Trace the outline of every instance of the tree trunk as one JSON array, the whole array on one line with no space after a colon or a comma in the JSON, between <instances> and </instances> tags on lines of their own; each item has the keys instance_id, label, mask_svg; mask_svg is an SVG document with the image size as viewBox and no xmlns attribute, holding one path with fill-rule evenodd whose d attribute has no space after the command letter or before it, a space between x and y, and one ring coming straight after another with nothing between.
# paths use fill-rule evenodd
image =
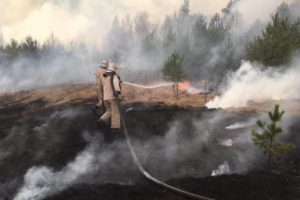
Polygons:
<instances>
[{"instance_id":1,"label":"tree trunk","mask_svg":"<svg viewBox=\"0 0 300 200\"><path fill-rule=\"evenodd\" d=\"M135 87L133 87L132 96L132 100L136 99L135 98Z\"/></svg>"},{"instance_id":2,"label":"tree trunk","mask_svg":"<svg viewBox=\"0 0 300 200\"><path fill-rule=\"evenodd\" d=\"M207 102L207 83L205 80L204 85L204 90L205 99L204 102L205 100L204 105L205 106Z\"/></svg>"},{"instance_id":3,"label":"tree trunk","mask_svg":"<svg viewBox=\"0 0 300 200\"><path fill-rule=\"evenodd\" d=\"M273 156L272 147L273 149L273 136L272 138L271 136L270 141L268 152L268 160L267 167L269 173L271 169L272 160Z\"/></svg>"},{"instance_id":4,"label":"tree trunk","mask_svg":"<svg viewBox=\"0 0 300 200\"><path fill-rule=\"evenodd\" d=\"M178 82L175 82L175 94L176 100L179 100L179 95Z\"/></svg>"}]
</instances>

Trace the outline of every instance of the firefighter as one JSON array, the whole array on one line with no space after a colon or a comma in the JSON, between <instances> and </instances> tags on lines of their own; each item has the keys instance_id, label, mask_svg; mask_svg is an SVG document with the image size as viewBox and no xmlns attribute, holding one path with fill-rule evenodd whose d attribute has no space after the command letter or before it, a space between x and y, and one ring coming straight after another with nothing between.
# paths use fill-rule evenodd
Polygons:
<instances>
[{"instance_id":1,"label":"firefighter","mask_svg":"<svg viewBox=\"0 0 300 200\"><path fill-rule=\"evenodd\" d=\"M110 63L108 68L106 72L103 75L104 79L103 86L103 94L104 103L106 111L98 120L98 122L102 125L110 125L112 132L120 132L121 127L120 112L118 105L118 102L121 98L121 81L120 77L116 74L117 65L113 63Z\"/></svg>"},{"instance_id":2,"label":"firefighter","mask_svg":"<svg viewBox=\"0 0 300 200\"><path fill-rule=\"evenodd\" d=\"M109 63L108 60L104 60L100 63L102 64L97 68L96 75L96 91L98 99L97 107L101 110L103 110L104 103L103 100L103 75L106 71L108 67Z\"/></svg>"}]
</instances>

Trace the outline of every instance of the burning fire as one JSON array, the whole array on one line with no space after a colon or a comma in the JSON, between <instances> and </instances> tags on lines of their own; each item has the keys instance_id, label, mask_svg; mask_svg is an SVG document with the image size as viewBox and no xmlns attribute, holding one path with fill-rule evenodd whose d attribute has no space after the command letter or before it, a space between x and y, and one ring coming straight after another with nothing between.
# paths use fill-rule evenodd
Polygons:
<instances>
[{"instance_id":1,"label":"burning fire","mask_svg":"<svg viewBox=\"0 0 300 200\"><path fill-rule=\"evenodd\" d=\"M183 91L187 91L189 89L190 85L190 81L186 80L183 82L178 84L178 86L179 90Z\"/></svg>"}]
</instances>

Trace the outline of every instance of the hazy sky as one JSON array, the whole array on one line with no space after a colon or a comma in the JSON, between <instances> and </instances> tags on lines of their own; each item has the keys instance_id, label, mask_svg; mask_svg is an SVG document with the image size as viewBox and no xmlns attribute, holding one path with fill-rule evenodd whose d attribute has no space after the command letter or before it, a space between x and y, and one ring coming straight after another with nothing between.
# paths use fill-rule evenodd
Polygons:
<instances>
[{"instance_id":1,"label":"hazy sky","mask_svg":"<svg viewBox=\"0 0 300 200\"><path fill-rule=\"evenodd\" d=\"M264 22L265 21L269 20L271 16L276 10L279 5L284 2L289 4L297 0L263 0L265 1L259 0L240 0L236 7L235 8L241 15L243 19L243 27L246 28L248 27L258 19L259 19Z\"/></svg>"},{"instance_id":2,"label":"hazy sky","mask_svg":"<svg viewBox=\"0 0 300 200\"><path fill-rule=\"evenodd\" d=\"M182 4L184 0L0 0L0 29L6 41L12 37L21 40L27 35L31 35L41 41L45 40L53 32L61 41L69 41L77 37L95 40L95 37L103 35L110 26L112 18L117 15L121 17L127 14L133 15L138 12L146 11L150 14L153 21L161 20L165 15L174 13ZM207 14L211 14L218 11L227 4L227 0L190 0L191 12L201 12Z\"/></svg>"},{"instance_id":3,"label":"hazy sky","mask_svg":"<svg viewBox=\"0 0 300 200\"><path fill-rule=\"evenodd\" d=\"M0 31L6 41L13 37L21 41L26 35L31 35L40 41L44 41L53 32L61 41L68 42L77 38L85 38L88 42L97 43L101 43L101 38L110 27L112 19L117 15L121 17L129 14L133 15L138 12L146 11L150 14L152 21L162 20L165 15L174 13L182 4L184 0L0 0ZM237 9L245 14L244 19L250 22L261 15L265 18L269 17L270 13L282 0L242 0ZM229 0L190 0L190 7L192 13L200 12L204 14L210 15L221 10L227 4Z\"/></svg>"}]
</instances>

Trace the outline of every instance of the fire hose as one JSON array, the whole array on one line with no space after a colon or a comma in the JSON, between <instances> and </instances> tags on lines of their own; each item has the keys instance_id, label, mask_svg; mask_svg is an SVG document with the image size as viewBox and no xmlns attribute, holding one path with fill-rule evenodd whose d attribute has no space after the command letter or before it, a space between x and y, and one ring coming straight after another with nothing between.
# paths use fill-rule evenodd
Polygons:
<instances>
[{"instance_id":1,"label":"fire hose","mask_svg":"<svg viewBox=\"0 0 300 200\"><path fill-rule=\"evenodd\" d=\"M113 82L113 76L111 76L111 83L113 91L114 94L117 100L117 104L120 112L120 114L122 129L126 139L127 145L129 149L131 156L136 166L142 175L149 181L160 187L165 189L183 196L191 199L206 200L215 200L210 198L185 191L167 184L157 179L148 173L141 164L132 145L131 140L128 133L127 128L125 121L125 117L122 111L121 107L121 103L120 99L116 93Z\"/></svg>"}]
</instances>

